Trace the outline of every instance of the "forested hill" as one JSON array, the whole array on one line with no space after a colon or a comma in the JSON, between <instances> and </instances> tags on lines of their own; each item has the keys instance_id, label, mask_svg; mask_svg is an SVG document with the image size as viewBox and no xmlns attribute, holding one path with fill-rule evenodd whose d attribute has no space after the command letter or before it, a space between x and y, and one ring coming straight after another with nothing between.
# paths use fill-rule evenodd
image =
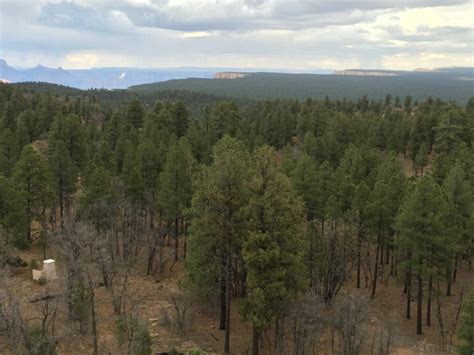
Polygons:
<instances>
[{"instance_id":1,"label":"forested hill","mask_svg":"<svg viewBox=\"0 0 474 355\"><path fill-rule=\"evenodd\" d=\"M179 90L162 90L158 92L138 92L121 89L112 90L104 89L93 89L83 90L67 86L43 82L21 82L23 83L4 84L0 84L0 87L12 87L30 95L43 94L59 96L63 96L71 98L78 98L99 103L103 109L110 110L118 106L125 105L134 100L139 100L147 107L153 107L157 101L181 101L187 108L194 117L202 116L206 107L217 103L226 99L225 97L203 93ZM245 106L250 104L255 101L248 98L237 98L232 101L239 106Z\"/></svg>"},{"instance_id":2,"label":"forested hill","mask_svg":"<svg viewBox=\"0 0 474 355\"><path fill-rule=\"evenodd\" d=\"M75 95L42 92L44 84L18 86L0 83L0 354L144 354L185 352L189 354L248 354L248 344L265 349L265 354L311 354L332 348L334 354L396 353L398 349L417 349L418 342L431 353L441 353L460 344L461 354L473 354L474 297L472 264L474 247L474 97L465 105L430 98L422 101L388 96L383 100L317 100L273 99L240 106L230 100L206 104L201 116L194 116L190 104L210 97L205 94L182 94L188 101L162 98L151 105L141 98L126 102L133 95L126 90L81 92L54 86ZM58 282L43 276L35 283L29 275L38 268L37 260L56 259ZM192 346L204 351L186 352ZM104 105L106 94L113 98Z\"/></svg>"},{"instance_id":3,"label":"forested hill","mask_svg":"<svg viewBox=\"0 0 474 355\"><path fill-rule=\"evenodd\" d=\"M154 92L164 90L185 90L223 96L258 99L271 98L292 98L305 99L309 97L314 98L323 98L327 96L332 99L356 99L366 95L372 99L382 99L388 94L401 97L411 96L416 100L420 100L429 96L446 100L455 100L464 105L474 93L474 82L472 78L472 70L466 69L458 70L450 69L437 72L393 72L395 76L335 75L300 74L264 73L254 73L238 79L205 79L193 78L178 80L173 80L157 83L133 86L128 89L134 92Z\"/></svg>"}]
</instances>

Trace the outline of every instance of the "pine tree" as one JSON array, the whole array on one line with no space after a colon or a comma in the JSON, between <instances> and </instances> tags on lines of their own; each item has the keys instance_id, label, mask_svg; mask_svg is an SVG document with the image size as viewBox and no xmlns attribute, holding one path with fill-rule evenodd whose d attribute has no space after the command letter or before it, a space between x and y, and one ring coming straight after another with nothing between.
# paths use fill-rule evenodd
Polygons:
<instances>
[{"instance_id":1,"label":"pine tree","mask_svg":"<svg viewBox=\"0 0 474 355\"><path fill-rule=\"evenodd\" d=\"M174 237L175 241L174 260L177 261L179 257L179 225L183 218L184 210L189 207L192 195L192 178L191 174L192 170L190 158L191 153L185 138L182 138L171 146L166 159L163 170L160 174L159 179L157 195L158 204L163 213L164 218L174 223Z\"/></svg>"},{"instance_id":2,"label":"pine tree","mask_svg":"<svg viewBox=\"0 0 474 355\"><path fill-rule=\"evenodd\" d=\"M399 233L399 237L396 242L400 258L399 266L404 275L408 271L416 277L417 285L417 324L416 328L417 334L422 334L422 313L423 291L423 282L439 275L443 275L446 267L452 256L452 237L447 219L449 206L446 196L440 186L436 184L430 175L425 175L418 182L413 192L408 195L403 204L396 221L396 227Z\"/></svg>"},{"instance_id":3,"label":"pine tree","mask_svg":"<svg viewBox=\"0 0 474 355\"><path fill-rule=\"evenodd\" d=\"M29 222L25 231L25 245L29 245L32 241L31 222L35 219L39 221L44 228L46 221L46 208L51 207L54 197L53 192L51 175L46 160L30 145L28 145L22 150L20 158L14 168L13 175L13 180L15 184L15 188L19 191L21 198L21 203L27 216Z\"/></svg>"},{"instance_id":4,"label":"pine tree","mask_svg":"<svg viewBox=\"0 0 474 355\"><path fill-rule=\"evenodd\" d=\"M16 161L17 161L19 154L15 140L15 136L10 129L6 129L0 132L0 171L6 176L10 176Z\"/></svg>"},{"instance_id":5,"label":"pine tree","mask_svg":"<svg viewBox=\"0 0 474 355\"><path fill-rule=\"evenodd\" d=\"M428 148L426 143L423 143L420 147L415 157L414 162L414 168L415 172L420 169L420 173L422 177L423 175L423 171L424 167L428 164Z\"/></svg>"},{"instance_id":6,"label":"pine tree","mask_svg":"<svg viewBox=\"0 0 474 355\"><path fill-rule=\"evenodd\" d=\"M76 166L70 157L69 152L63 141L53 141L49 141L48 161L53 181L53 187L59 203L61 223L64 216L64 212L67 207L69 196L76 191L76 184L78 175Z\"/></svg>"},{"instance_id":7,"label":"pine tree","mask_svg":"<svg viewBox=\"0 0 474 355\"><path fill-rule=\"evenodd\" d=\"M79 215L83 220L90 221L99 233L106 231L111 228L114 214L117 207L118 194L119 192L112 176L110 172L102 166L90 162L84 175L83 188L79 201L79 207L78 211Z\"/></svg>"},{"instance_id":8,"label":"pine tree","mask_svg":"<svg viewBox=\"0 0 474 355\"><path fill-rule=\"evenodd\" d=\"M75 115L68 115L65 117L61 115L57 115L51 127L48 137L49 141L63 141L67 149L72 160L77 167L82 168L85 166L87 156L85 132L80 118Z\"/></svg>"},{"instance_id":9,"label":"pine tree","mask_svg":"<svg viewBox=\"0 0 474 355\"><path fill-rule=\"evenodd\" d=\"M278 325L278 319L288 304L306 284L304 269L305 237L305 222L302 200L296 196L287 177L278 171L276 160L275 151L267 146L263 146L254 153L252 164L252 178L249 183L250 191L250 198L247 210L249 218L249 239L245 242L242 254L247 268L247 282L248 292L245 299L242 303L241 313L244 318L251 321L254 329L252 339L252 354L258 354L259 347L258 343L259 333L269 327L275 320Z\"/></svg>"},{"instance_id":10,"label":"pine tree","mask_svg":"<svg viewBox=\"0 0 474 355\"><path fill-rule=\"evenodd\" d=\"M321 211L323 206L321 186L320 184L318 167L315 159L304 153L297 161L292 176L293 185L296 192L304 198L307 215L307 219L310 221L320 215L317 213Z\"/></svg>"},{"instance_id":11,"label":"pine tree","mask_svg":"<svg viewBox=\"0 0 474 355\"><path fill-rule=\"evenodd\" d=\"M230 287L232 280L232 261L241 259L241 249L245 234L245 220L242 211L247 202L248 154L240 142L226 135L213 147L213 162L210 167L204 167L197 181L192 201L192 208L193 218L191 222L189 241L189 253L186 264L188 278L192 286L200 292L209 295L219 295L220 309L220 329L225 329L225 352L229 352L230 346ZM233 279L237 284L241 281Z\"/></svg>"},{"instance_id":12,"label":"pine tree","mask_svg":"<svg viewBox=\"0 0 474 355\"><path fill-rule=\"evenodd\" d=\"M0 175L0 226L8 233L7 235L13 237L12 243L19 248L24 248L28 246L25 237L24 232L27 221L26 220L24 210L19 192L15 189L11 181L1 174Z\"/></svg>"},{"instance_id":13,"label":"pine tree","mask_svg":"<svg viewBox=\"0 0 474 355\"><path fill-rule=\"evenodd\" d=\"M145 114L145 113L144 109L139 100L134 100L129 103L127 110L126 117L126 126L130 128L138 129L138 128L142 127Z\"/></svg>"},{"instance_id":14,"label":"pine tree","mask_svg":"<svg viewBox=\"0 0 474 355\"><path fill-rule=\"evenodd\" d=\"M450 295L450 290L451 282L455 280L456 276L458 259L464 257L470 258L472 254L472 243L473 237L469 234L468 225L474 205L472 201L473 195L473 191L468 181L464 170L460 161L457 159L454 165L449 172L443 184L443 189L452 208L449 210L449 219L451 223L451 228L456 248L453 263L448 266L446 277L448 284L448 295Z\"/></svg>"}]
</instances>

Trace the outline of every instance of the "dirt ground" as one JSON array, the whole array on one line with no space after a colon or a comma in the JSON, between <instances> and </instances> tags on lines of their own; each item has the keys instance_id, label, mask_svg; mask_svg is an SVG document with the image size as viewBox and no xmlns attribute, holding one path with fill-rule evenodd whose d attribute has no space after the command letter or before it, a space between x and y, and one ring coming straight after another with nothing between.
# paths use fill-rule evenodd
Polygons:
<instances>
[{"instance_id":1,"label":"dirt ground","mask_svg":"<svg viewBox=\"0 0 474 355\"><path fill-rule=\"evenodd\" d=\"M167 267L161 275L145 276L145 258L139 258L140 262L135 267L129 280L127 309L136 314L147 323L152 337L154 353L166 352L174 348L181 352L194 348L199 348L211 354L222 354L224 339L224 331L218 329L218 319L217 304L209 305L209 300L192 299L178 286L184 275L183 261L178 261L171 273ZM379 325L390 323L393 331L391 353L401 355L441 353L438 347L440 337L435 302L433 302L431 327L423 327L424 334L420 336L415 334L415 318L416 304L412 302L412 320L405 319L405 297L400 286L393 278L389 278L387 284L381 283L378 288L377 295L371 306L370 323L366 343L370 342ZM52 293L61 293L63 278L64 264L59 253L50 247L47 256L56 259L59 280L41 286L32 280L30 267L16 269L12 281L12 291L20 300L22 313L29 325L37 324L41 315L40 303L30 303L31 299L48 291ZM120 354L115 335L115 320L110 293L103 287L97 287L95 292L100 354ZM58 354L90 354L92 350L92 340L89 335L81 336L77 326L68 326L65 317L67 313L64 302L60 302L61 307L55 325L55 336L58 340ZM468 270L467 263L461 263L458 272L457 281L453 284L452 297L442 297L443 319L445 323L445 329L452 329L455 317L458 311L461 292L474 285L474 272ZM251 347L251 331L250 324L241 320L237 307L237 302L233 301L231 309L231 354L249 354ZM370 291L363 281L361 290L355 289L355 279L348 281L341 292L367 297ZM35 245L30 251L19 251L18 255L28 263L34 259L38 261L42 260L42 250ZM180 331L176 324L176 312L171 296L175 296L181 312L186 308L185 329ZM262 338L261 351L263 355L275 353L271 346L272 330ZM406 176L413 176L412 161L400 159ZM318 354L332 354L329 344L318 349ZM171 256L173 251L171 246L166 246L166 253ZM456 343L455 336L452 344Z\"/></svg>"},{"instance_id":2,"label":"dirt ground","mask_svg":"<svg viewBox=\"0 0 474 355\"><path fill-rule=\"evenodd\" d=\"M182 261L177 263L171 273L168 269L157 277L144 276L145 265L138 264L134 270L128 288L129 301L128 308L147 322L152 336L154 353L168 351L174 347L182 352L192 348L199 348L211 354L222 353L224 332L218 329L217 306L210 306L199 299L192 299L185 295L178 285L184 274ZM415 335L415 303L412 304L412 320L404 319L405 299L401 288L391 277L386 285L382 283L377 291L377 296L373 302L370 322L376 330L378 325L388 321L392 324L393 336L392 353L400 355L419 354L438 354L439 329L434 304L433 306L432 327L423 327L424 334L420 336ZM29 267L20 268L14 273L12 289L21 300L21 308L29 323L38 322L40 309L38 303L29 303L32 298L43 293L49 288L52 293L61 288L61 275L64 267L60 256L51 249L49 256L56 259L60 279L42 286L31 280L31 271ZM100 352L106 354L120 354L115 338L115 321L110 294L104 287L97 287L96 292L99 344ZM63 305L55 325L55 335L59 338L58 354L90 354L92 349L91 337L78 335L78 328L68 328L64 315L67 313ZM231 327L231 349L233 354L250 354L251 325L241 320L235 302L232 304ZM459 269L457 281L453 286L452 296L443 298L443 305L445 321L449 325L458 308L460 291L474 284L474 272L467 271L467 264L463 263ZM181 308L188 305L185 330L179 331L174 321L176 314L170 295L175 295ZM25 261L42 260L42 251L35 246L32 250L18 253ZM358 293L362 296L369 295L369 289L362 284L363 289L355 290L355 280L349 280L342 292ZM272 334L270 330L269 337L263 337L261 354L274 354L269 344ZM329 347L322 346L317 354L331 354ZM369 332L367 342L374 335ZM172 252L170 245L168 252Z\"/></svg>"}]
</instances>

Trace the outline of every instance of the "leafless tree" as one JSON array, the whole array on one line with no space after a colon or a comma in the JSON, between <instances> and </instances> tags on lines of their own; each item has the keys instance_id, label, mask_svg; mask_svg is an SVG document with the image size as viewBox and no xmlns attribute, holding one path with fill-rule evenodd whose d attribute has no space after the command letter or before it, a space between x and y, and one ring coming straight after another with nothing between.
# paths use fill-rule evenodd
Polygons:
<instances>
[{"instance_id":1,"label":"leafless tree","mask_svg":"<svg viewBox=\"0 0 474 355\"><path fill-rule=\"evenodd\" d=\"M171 294L170 299L173 305L173 310L174 308L176 318L175 319L175 324L178 331L183 331L187 327L191 326L192 320L189 312L193 303L185 296L181 294Z\"/></svg>"},{"instance_id":2,"label":"leafless tree","mask_svg":"<svg viewBox=\"0 0 474 355\"><path fill-rule=\"evenodd\" d=\"M2 352L8 348L13 353L21 353L21 349L24 349L28 335L26 324L20 312L19 302L12 292L11 288L10 279L7 270L3 270L0 275L0 339L4 338L0 343L0 352Z\"/></svg>"},{"instance_id":3,"label":"leafless tree","mask_svg":"<svg viewBox=\"0 0 474 355\"><path fill-rule=\"evenodd\" d=\"M322 297L327 304L333 302L343 285L349 277L354 266L355 255L354 254L356 249L353 244L353 231L351 225L340 219L331 221L330 228L326 228L322 231L317 232L314 250L316 254L314 258L317 262L317 266L313 276L314 278L311 283L315 292Z\"/></svg>"},{"instance_id":4,"label":"leafless tree","mask_svg":"<svg viewBox=\"0 0 474 355\"><path fill-rule=\"evenodd\" d=\"M369 305L369 300L364 298L353 296L346 296L339 299L337 303L334 306L334 314L332 326L339 335L339 341L341 353L345 355L355 355L361 353L365 337L366 337L366 327L364 325L368 319Z\"/></svg>"},{"instance_id":5,"label":"leafless tree","mask_svg":"<svg viewBox=\"0 0 474 355\"><path fill-rule=\"evenodd\" d=\"M301 355L315 353L321 336L322 336L327 326L328 320L326 316L327 311L325 303L319 296L312 294L306 294L294 302L290 308L288 318L291 325L291 332L293 340L293 355Z\"/></svg>"}]
</instances>

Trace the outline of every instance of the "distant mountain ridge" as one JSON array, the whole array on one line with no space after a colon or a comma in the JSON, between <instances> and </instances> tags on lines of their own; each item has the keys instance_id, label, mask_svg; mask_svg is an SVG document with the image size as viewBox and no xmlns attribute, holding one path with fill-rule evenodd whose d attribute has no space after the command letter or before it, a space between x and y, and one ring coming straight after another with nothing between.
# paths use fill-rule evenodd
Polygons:
<instances>
[{"instance_id":1,"label":"distant mountain ridge","mask_svg":"<svg viewBox=\"0 0 474 355\"><path fill-rule=\"evenodd\" d=\"M173 79L178 79L191 77L204 78L212 78L215 72L207 69L193 68L159 69L117 68L68 69L58 68L49 68L41 65L28 69L16 69L8 65L7 61L0 59L0 80L6 82L14 83L21 82L45 82L68 86L81 89L97 88L114 89L124 89L129 87L129 86L162 81Z\"/></svg>"},{"instance_id":2,"label":"distant mountain ridge","mask_svg":"<svg viewBox=\"0 0 474 355\"><path fill-rule=\"evenodd\" d=\"M259 70L249 68L205 68L193 67L171 68L132 68L126 67L120 68L106 67L102 68L78 69L49 68L41 65L27 69L17 69L12 67L4 60L0 58L0 81L13 83L22 82L45 82L73 87L81 89L97 88L114 89L125 89L131 86L165 81L175 79L198 78L213 78L217 72L254 72ZM311 73L330 74L331 70L310 70ZM282 69L277 71L295 73L308 71Z\"/></svg>"}]
</instances>

